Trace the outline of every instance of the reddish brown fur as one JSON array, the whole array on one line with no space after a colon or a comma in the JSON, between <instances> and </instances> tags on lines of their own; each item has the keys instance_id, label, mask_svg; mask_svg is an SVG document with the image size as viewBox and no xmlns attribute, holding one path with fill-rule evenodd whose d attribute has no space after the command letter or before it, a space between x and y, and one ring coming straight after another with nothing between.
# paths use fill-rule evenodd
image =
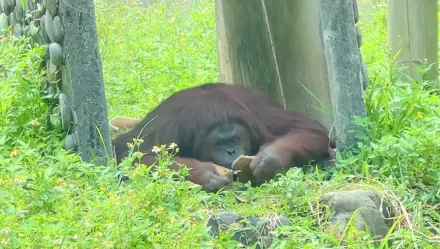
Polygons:
<instances>
[{"instance_id":1,"label":"reddish brown fur","mask_svg":"<svg viewBox=\"0 0 440 249\"><path fill-rule=\"evenodd\" d=\"M127 143L132 142L134 137L139 136L145 141L140 147L140 151L150 153L153 145L169 144L174 141L180 147L179 157L197 159L201 139L216 125L236 119L249 129L251 137L251 155L256 155L262 145L278 144L279 150L286 150L292 162L298 166L308 163L311 159L320 160L328 157L328 147L335 147L334 142L329 140L326 129L319 123L298 112L286 110L271 101L266 95L244 87L220 83L208 84L176 92L151 112L131 131L116 138L113 142L118 164L128 151Z\"/></svg>"}]
</instances>

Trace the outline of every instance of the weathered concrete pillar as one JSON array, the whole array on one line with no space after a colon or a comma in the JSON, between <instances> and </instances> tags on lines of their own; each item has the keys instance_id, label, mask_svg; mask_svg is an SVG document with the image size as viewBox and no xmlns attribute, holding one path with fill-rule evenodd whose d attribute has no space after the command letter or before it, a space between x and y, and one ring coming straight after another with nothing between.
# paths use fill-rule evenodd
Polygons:
<instances>
[{"instance_id":1,"label":"weathered concrete pillar","mask_svg":"<svg viewBox=\"0 0 440 249\"><path fill-rule=\"evenodd\" d=\"M412 80L421 81L425 78L433 82L436 88L438 85L438 0L388 0L387 10L388 9L387 27L388 31L388 43L393 57L395 56L395 62L400 69L399 74L402 80L410 82ZM425 74L420 69L429 64L433 65Z\"/></svg>"},{"instance_id":2,"label":"weathered concrete pillar","mask_svg":"<svg viewBox=\"0 0 440 249\"><path fill-rule=\"evenodd\" d=\"M71 107L73 118L73 128L72 132L67 139L67 141L73 141L73 146L85 161L91 161L96 158L96 163L103 164L107 164L107 159L112 157L111 142L107 113L106 100L105 96L101 63L101 58L99 52L95 19L95 14L93 0L71 0L71 1L59 1L59 10L64 32L64 38L62 43L64 58L63 76L61 88L62 92L66 94L66 98L67 105ZM73 147L66 142L68 148Z\"/></svg>"},{"instance_id":3,"label":"weathered concrete pillar","mask_svg":"<svg viewBox=\"0 0 440 249\"><path fill-rule=\"evenodd\" d=\"M321 123L328 129L335 128L330 135L336 138L340 149L354 143L354 134L347 133L353 126L353 115L364 116L363 87L368 86L368 77L365 65L361 64L360 47L362 42L359 29L354 25L358 20L358 12L354 0L338 1L311 0L305 1L280 0L274 1L266 0L254 1L216 0L217 30L219 39L217 44L221 79L231 79L234 84L240 84L264 91L273 99L288 109L300 111Z\"/></svg>"},{"instance_id":4,"label":"weathered concrete pillar","mask_svg":"<svg viewBox=\"0 0 440 249\"><path fill-rule=\"evenodd\" d=\"M109 128L100 57L98 47L93 0L74 0L70 1L48 0L0 0L0 34L6 34L6 28L11 27L13 36L33 36L33 41L46 49L46 53L42 66L47 69L45 77L42 82L45 86L44 99L50 106L50 114L48 120L48 127L60 127L66 136L64 145L65 149L80 153L83 160L90 162L96 157L98 164L106 164L108 159L112 156Z\"/></svg>"},{"instance_id":5,"label":"weathered concrete pillar","mask_svg":"<svg viewBox=\"0 0 440 249\"><path fill-rule=\"evenodd\" d=\"M320 11L322 35L325 54L327 64L328 82L332 104L335 132L338 148L343 149L355 143L355 138L353 133L349 133L349 131L359 129L353 122L355 116L363 117L365 114L365 108L363 98L363 89L361 79L362 75L361 64L361 56L356 35L354 24L353 0L335 0L331 1L325 0L320 0Z\"/></svg>"}]
</instances>

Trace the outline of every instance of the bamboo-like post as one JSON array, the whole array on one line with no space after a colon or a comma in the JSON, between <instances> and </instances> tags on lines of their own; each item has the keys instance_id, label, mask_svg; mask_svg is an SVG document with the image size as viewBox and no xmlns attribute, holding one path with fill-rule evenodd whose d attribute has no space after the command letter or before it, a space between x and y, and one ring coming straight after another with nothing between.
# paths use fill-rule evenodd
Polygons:
<instances>
[{"instance_id":1,"label":"bamboo-like post","mask_svg":"<svg viewBox=\"0 0 440 249\"><path fill-rule=\"evenodd\" d=\"M438 79L438 46L437 42L438 38L438 19L437 14L438 0L388 0L388 44L391 50L392 55L395 57L395 61L399 67L406 67L401 72L402 79L408 81L412 79L419 81L423 79L423 74L419 67L426 63L433 64L431 68L427 73L427 79L434 81L437 85Z\"/></svg>"}]
</instances>

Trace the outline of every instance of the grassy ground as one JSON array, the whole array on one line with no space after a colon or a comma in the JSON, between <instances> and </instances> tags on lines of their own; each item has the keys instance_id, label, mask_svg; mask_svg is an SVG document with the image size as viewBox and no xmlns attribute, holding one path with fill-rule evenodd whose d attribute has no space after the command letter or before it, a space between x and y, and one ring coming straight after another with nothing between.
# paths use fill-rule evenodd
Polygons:
<instances>
[{"instance_id":1,"label":"grassy ground","mask_svg":"<svg viewBox=\"0 0 440 249\"><path fill-rule=\"evenodd\" d=\"M335 178L324 182L322 172L303 173L299 170L292 170L278 181L258 188L220 194L207 194L182 182L174 182L166 170L151 176L146 168L129 171L133 180L130 184L118 187L114 180L115 169L107 167L93 167L79 161L77 156L63 152L58 131L47 131L45 121L47 107L41 100L40 87L41 75L36 69L42 57L41 49L28 49L25 40L17 42L2 37L0 55L0 215L0 248L234 248L236 244L229 233L215 239L210 238L204 228L207 214L221 210L232 210L244 215L264 215L278 212L288 217L295 225L284 231L292 239L274 242L273 248L348 248L373 248L370 238L348 230L349 240L344 243L339 242L315 221L316 210L312 208L322 193L336 189L368 186L382 193L391 200L400 215L393 234L389 238L394 240L396 248L438 248L440 238L430 234L440 224L440 160L440 118L439 97L423 90L424 84L406 84L395 80L386 45L386 13L383 5L379 5L372 10L369 21L360 24L363 36L362 53L369 69L370 87L366 92L367 119L357 121L366 127L366 134L358 134L361 139L356 156L347 154L341 155ZM207 0L194 1L194 5L154 5L146 10L129 7L114 0L102 0L96 5L97 19L110 117L120 115L141 117L174 91L217 79L214 4ZM235 194L244 199L246 203L236 203Z\"/></svg>"}]
</instances>

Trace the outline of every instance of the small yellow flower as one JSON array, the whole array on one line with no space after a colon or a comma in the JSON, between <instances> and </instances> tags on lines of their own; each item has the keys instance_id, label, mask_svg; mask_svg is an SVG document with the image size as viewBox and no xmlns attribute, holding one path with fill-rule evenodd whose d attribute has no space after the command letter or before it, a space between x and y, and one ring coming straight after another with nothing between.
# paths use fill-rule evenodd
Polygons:
<instances>
[{"instance_id":1,"label":"small yellow flower","mask_svg":"<svg viewBox=\"0 0 440 249\"><path fill-rule=\"evenodd\" d=\"M40 123L36 120L31 120L29 123L34 126L38 126L39 124Z\"/></svg>"},{"instance_id":2,"label":"small yellow flower","mask_svg":"<svg viewBox=\"0 0 440 249\"><path fill-rule=\"evenodd\" d=\"M133 146L133 144L131 143L127 143L127 147L130 148L134 147Z\"/></svg>"},{"instance_id":3,"label":"small yellow flower","mask_svg":"<svg viewBox=\"0 0 440 249\"><path fill-rule=\"evenodd\" d=\"M108 223L107 225L107 229L108 227L109 229L113 227L114 225L114 223Z\"/></svg>"},{"instance_id":4,"label":"small yellow flower","mask_svg":"<svg viewBox=\"0 0 440 249\"><path fill-rule=\"evenodd\" d=\"M13 157L17 156L21 151L19 149L15 149L10 152L10 156Z\"/></svg>"},{"instance_id":5,"label":"small yellow flower","mask_svg":"<svg viewBox=\"0 0 440 249\"><path fill-rule=\"evenodd\" d=\"M6 234L10 232L11 230L11 228L9 227L5 227L0 231L5 234Z\"/></svg>"},{"instance_id":6,"label":"small yellow flower","mask_svg":"<svg viewBox=\"0 0 440 249\"><path fill-rule=\"evenodd\" d=\"M133 153L133 156L137 158L140 158L143 154L141 152L137 151Z\"/></svg>"},{"instance_id":7,"label":"small yellow flower","mask_svg":"<svg viewBox=\"0 0 440 249\"><path fill-rule=\"evenodd\" d=\"M177 147L177 144L173 142L169 145L170 150L171 149L175 149L173 148Z\"/></svg>"},{"instance_id":8,"label":"small yellow flower","mask_svg":"<svg viewBox=\"0 0 440 249\"><path fill-rule=\"evenodd\" d=\"M19 176L15 178L15 182L20 183L21 183L25 182L25 178L23 176Z\"/></svg>"},{"instance_id":9,"label":"small yellow flower","mask_svg":"<svg viewBox=\"0 0 440 249\"><path fill-rule=\"evenodd\" d=\"M55 240L54 243L57 244L61 244L62 240L59 238Z\"/></svg>"},{"instance_id":10,"label":"small yellow flower","mask_svg":"<svg viewBox=\"0 0 440 249\"><path fill-rule=\"evenodd\" d=\"M64 186L63 185L60 185L56 186L52 189L59 191L63 191L64 190Z\"/></svg>"},{"instance_id":11,"label":"small yellow flower","mask_svg":"<svg viewBox=\"0 0 440 249\"><path fill-rule=\"evenodd\" d=\"M1 243L6 245L7 243L8 245L8 242L6 238L4 236L1 241Z\"/></svg>"},{"instance_id":12,"label":"small yellow flower","mask_svg":"<svg viewBox=\"0 0 440 249\"><path fill-rule=\"evenodd\" d=\"M114 245L112 243L108 241L104 241L103 244L105 247L111 247Z\"/></svg>"},{"instance_id":13,"label":"small yellow flower","mask_svg":"<svg viewBox=\"0 0 440 249\"><path fill-rule=\"evenodd\" d=\"M155 153L156 153L160 152L160 148L157 146L153 146L152 152Z\"/></svg>"}]
</instances>

